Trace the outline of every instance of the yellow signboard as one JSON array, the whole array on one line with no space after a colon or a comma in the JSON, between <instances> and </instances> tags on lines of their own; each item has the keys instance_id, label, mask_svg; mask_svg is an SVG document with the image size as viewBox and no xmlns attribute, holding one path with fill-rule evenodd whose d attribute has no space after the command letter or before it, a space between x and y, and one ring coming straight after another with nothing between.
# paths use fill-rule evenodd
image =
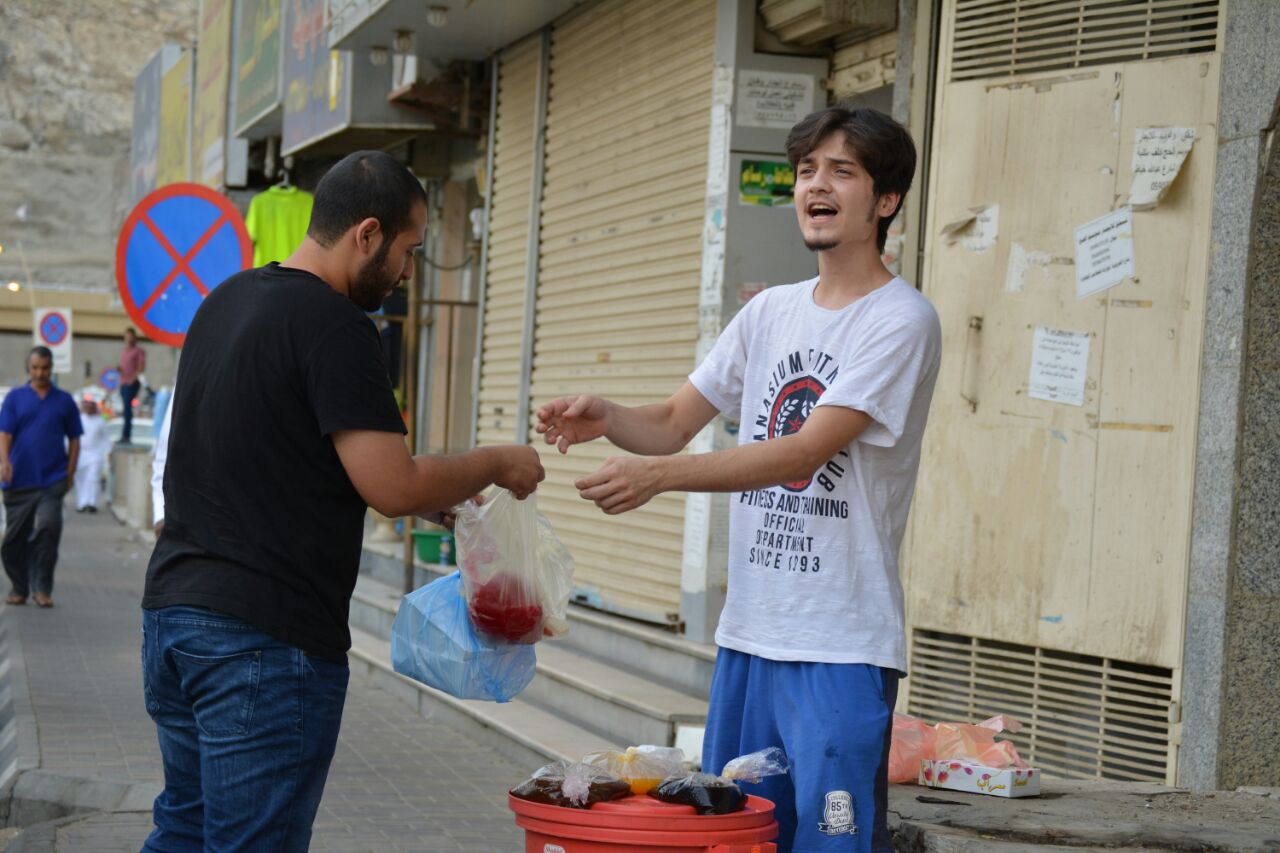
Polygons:
<instances>
[{"instance_id":1,"label":"yellow signboard","mask_svg":"<svg viewBox=\"0 0 1280 853\"><path fill-rule=\"evenodd\" d=\"M190 161L191 151L189 126L191 103L190 99L192 56L191 51L184 51L175 65L164 74L161 84L156 186L189 181L191 177Z\"/></svg>"},{"instance_id":2,"label":"yellow signboard","mask_svg":"<svg viewBox=\"0 0 1280 853\"><path fill-rule=\"evenodd\" d=\"M221 189L224 177L228 95L230 78L231 36L233 9L233 0L200 0L199 27L196 67L196 84L192 158L192 170L195 180L216 189Z\"/></svg>"}]
</instances>

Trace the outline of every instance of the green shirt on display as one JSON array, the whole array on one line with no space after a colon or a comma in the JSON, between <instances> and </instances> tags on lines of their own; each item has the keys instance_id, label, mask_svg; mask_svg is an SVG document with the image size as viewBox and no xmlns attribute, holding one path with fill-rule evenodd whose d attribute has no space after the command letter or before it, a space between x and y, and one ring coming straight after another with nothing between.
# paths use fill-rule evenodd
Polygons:
<instances>
[{"instance_id":1,"label":"green shirt on display","mask_svg":"<svg viewBox=\"0 0 1280 853\"><path fill-rule=\"evenodd\" d=\"M251 200L245 224L249 235L254 243L254 266L259 267L274 261L284 261L301 243L308 229L313 200L312 194L297 188L273 186Z\"/></svg>"}]
</instances>

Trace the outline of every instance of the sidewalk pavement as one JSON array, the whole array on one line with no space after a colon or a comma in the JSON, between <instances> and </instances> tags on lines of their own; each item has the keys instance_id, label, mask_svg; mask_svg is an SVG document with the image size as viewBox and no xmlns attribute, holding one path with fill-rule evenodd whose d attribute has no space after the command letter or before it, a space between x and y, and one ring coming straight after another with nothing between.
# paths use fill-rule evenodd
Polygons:
<instances>
[{"instance_id":1,"label":"sidewalk pavement","mask_svg":"<svg viewBox=\"0 0 1280 853\"><path fill-rule=\"evenodd\" d=\"M162 776L154 728L142 704L139 667L141 587L151 547L107 515L68 515L52 609L0 606L0 673L7 662L18 723L19 776L10 802L10 820L26 830L0 829L0 848L17 851L136 851L151 828L150 807ZM497 853L522 849L522 838L505 803L505 791L533 768L518 766L463 732L420 717L401 700L353 680L338 748L314 830L313 851L469 851ZM899 851L1012 853L1067 847L1077 850L1280 851L1280 789L1195 794L1141 783L1044 780L1040 799L1013 800L904 786L890 788L890 819ZM68 816L67 804L76 804L81 813Z\"/></svg>"},{"instance_id":2,"label":"sidewalk pavement","mask_svg":"<svg viewBox=\"0 0 1280 853\"><path fill-rule=\"evenodd\" d=\"M91 515L69 512L53 591L56 607L46 610L30 605L0 608L7 632L11 682L18 719L19 775L13 806L30 817L58 817L56 810L41 815L41 800L76 801L84 808L108 809L29 826L13 843L18 850L137 851L151 828L150 802L161 788L162 769L154 727L143 706L140 679L140 597L151 546L106 513ZM506 790L530 773L464 733L421 717L399 699L353 680L346 704L342 732L313 835L313 851L507 851L520 849L523 840L506 805Z\"/></svg>"}]
</instances>

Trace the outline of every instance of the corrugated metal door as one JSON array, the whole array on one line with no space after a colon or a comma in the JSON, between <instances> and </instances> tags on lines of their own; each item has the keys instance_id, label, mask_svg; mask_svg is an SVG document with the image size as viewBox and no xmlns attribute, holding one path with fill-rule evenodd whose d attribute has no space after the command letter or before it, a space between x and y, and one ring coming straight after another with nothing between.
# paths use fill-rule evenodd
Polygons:
<instances>
[{"instance_id":1,"label":"corrugated metal door","mask_svg":"<svg viewBox=\"0 0 1280 853\"><path fill-rule=\"evenodd\" d=\"M569 16L553 30L532 388L532 405L569 393L596 392L628 406L660 401L680 387L694 364L714 50L715 0L659 0L647 3L606 0ZM539 492L539 505L576 557L576 584L588 604L664 623L678 618L685 496L663 495L638 511L610 518L580 497L571 483L619 451L602 441L574 449L564 458L540 442L549 476Z\"/></svg>"},{"instance_id":2,"label":"corrugated metal door","mask_svg":"<svg viewBox=\"0 0 1280 853\"><path fill-rule=\"evenodd\" d=\"M495 144L483 332L481 372L478 401L477 444L507 444L515 440L519 418L518 390L521 366L530 198L534 179L535 124L541 41L537 35L505 50L500 57L497 123Z\"/></svg>"}]
</instances>

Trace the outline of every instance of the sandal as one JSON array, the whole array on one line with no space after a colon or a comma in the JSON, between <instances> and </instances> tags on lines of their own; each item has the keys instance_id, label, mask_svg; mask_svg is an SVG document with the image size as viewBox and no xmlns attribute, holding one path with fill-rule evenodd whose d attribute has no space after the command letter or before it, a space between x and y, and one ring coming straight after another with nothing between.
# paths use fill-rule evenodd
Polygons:
<instances>
[{"instance_id":1,"label":"sandal","mask_svg":"<svg viewBox=\"0 0 1280 853\"><path fill-rule=\"evenodd\" d=\"M54 604L50 596L46 594L37 592L33 597L37 605L42 608L51 608Z\"/></svg>"},{"instance_id":2,"label":"sandal","mask_svg":"<svg viewBox=\"0 0 1280 853\"><path fill-rule=\"evenodd\" d=\"M10 605L20 606L26 604L26 597L15 594L10 594L6 599L6 603Z\"/></svg>"}]
</instances>

